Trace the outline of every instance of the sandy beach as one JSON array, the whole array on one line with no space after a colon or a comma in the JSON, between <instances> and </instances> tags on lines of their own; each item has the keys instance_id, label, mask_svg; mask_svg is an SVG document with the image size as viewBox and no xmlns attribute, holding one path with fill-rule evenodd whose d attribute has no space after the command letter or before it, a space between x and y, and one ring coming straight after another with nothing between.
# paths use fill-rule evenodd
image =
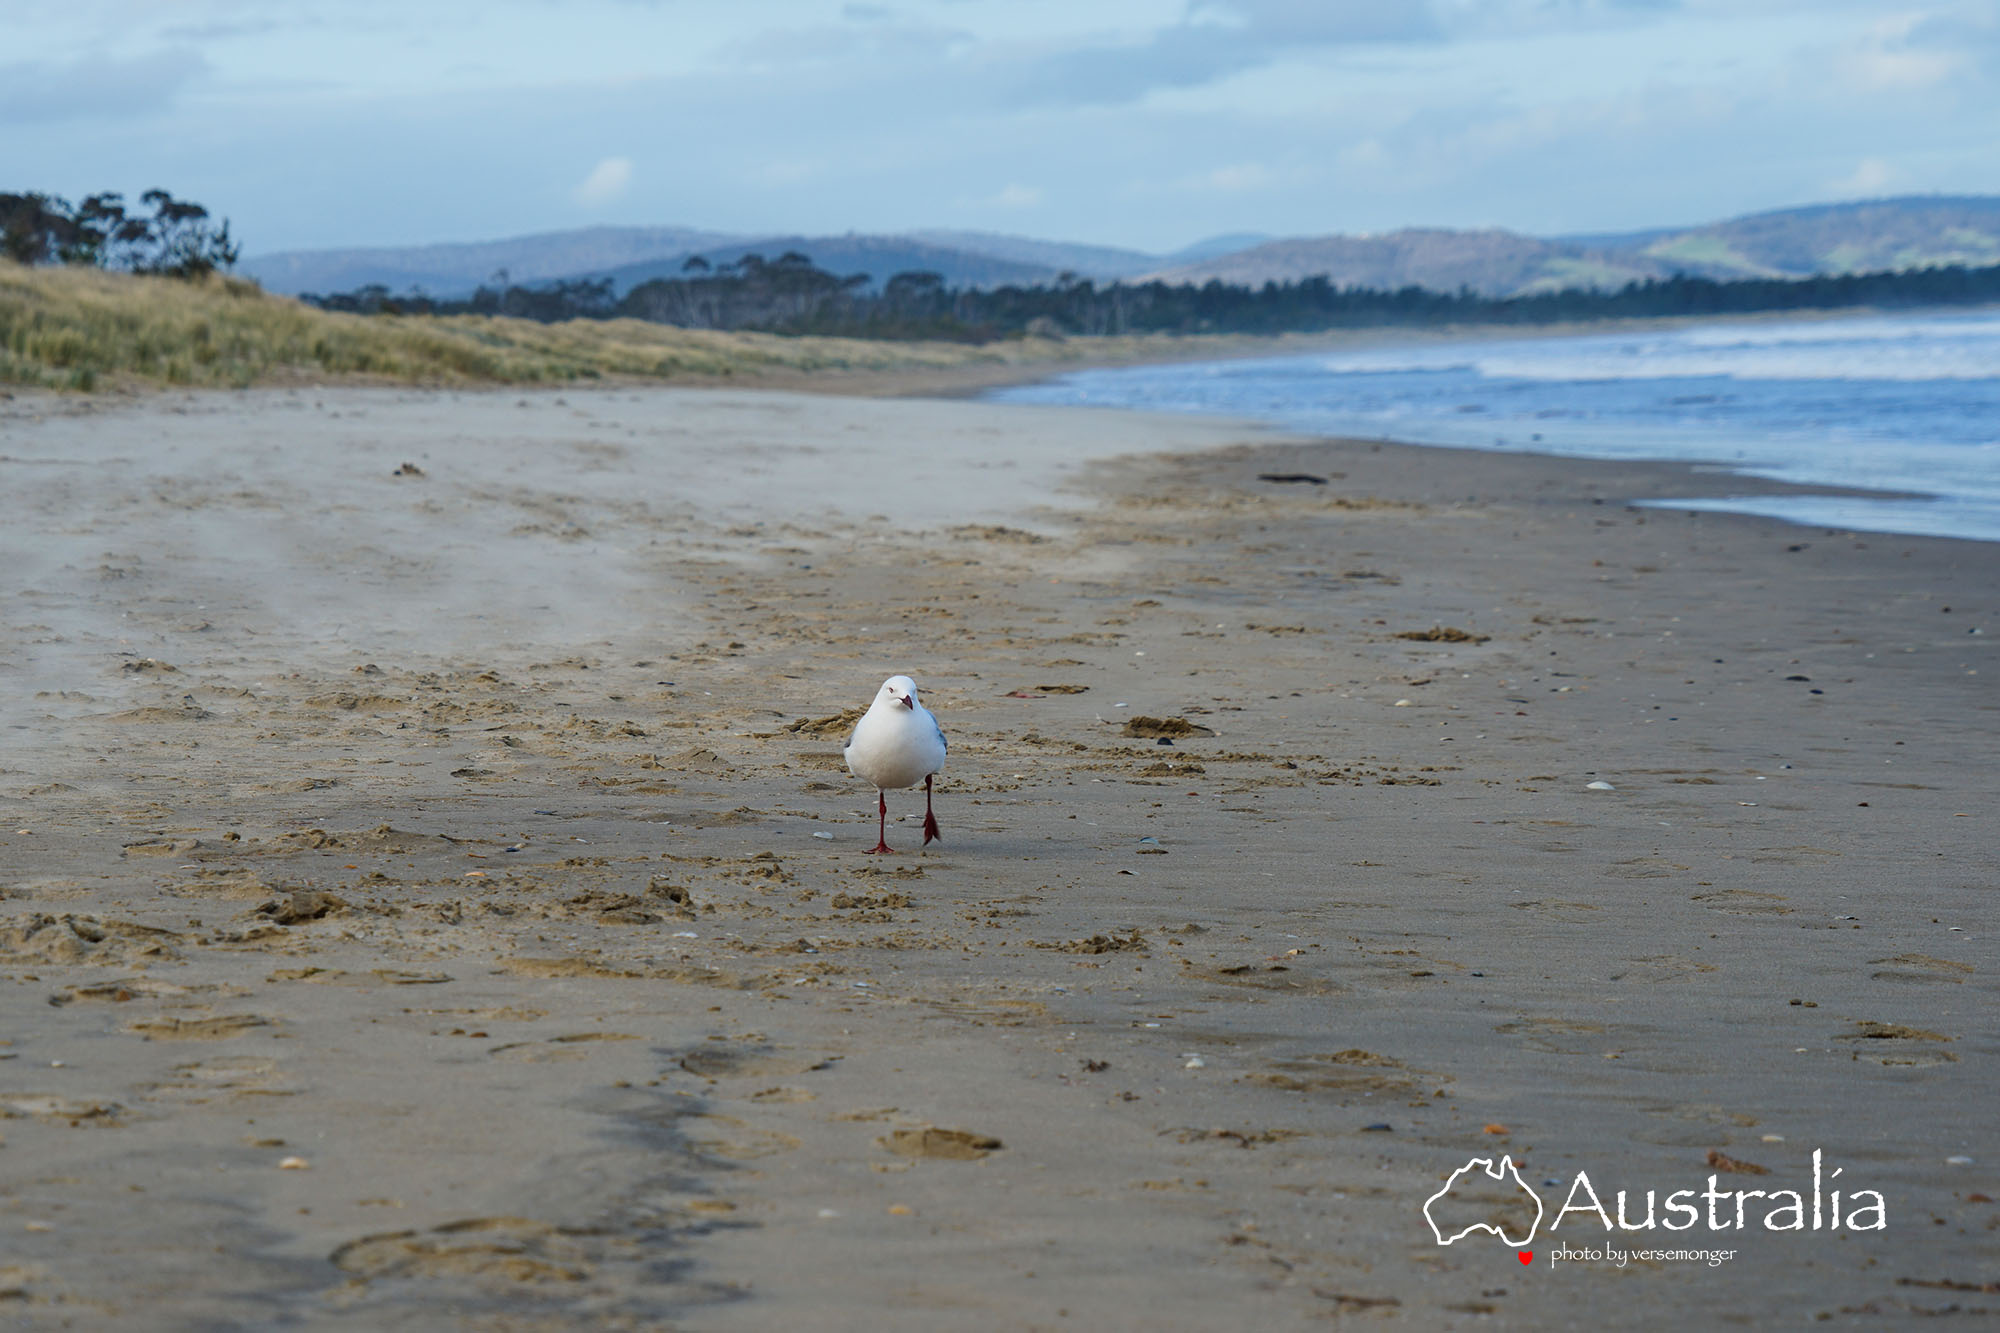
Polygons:
<instances>
[{"instance_id":1,"label":"sandy beach","mask_svg":"<svg viewBox=\"0 0 2000 1333\"><path fill-rule=\"evenodd\" d=\"M1999 545L1840 532L1627 502L1718 493L1702 470L1300 439L1237 423L947 401L681 388L467 392L305 387L99 400L21 395L0 409L0 1318L21 1329L1155 1329L1363 1327L1906 1326L1921 1315L2000 1312L2000 1042L1994 1029ZM952 740L936 803L945 841L920 852L921 793L890 794L889 857L873 857L874 799L838 754L855 709L893 672L914 675ZM1691 1229L1613 1230L1575 1210L1577 1176L1637 1222L1649 1191L1737 1194ZM1469 1160L1507 1155L1549 1215L1526 1246L1508 1242L1525 1200L1496 1186L1425 1205ZM1815 1227L1814 1153L1851 1224ZM1778 1191L1802 1195L1799 1229L1766 1226ZM1501 1229L1438 1243L1444 1218Z\"/></svg>"}]
</instances>

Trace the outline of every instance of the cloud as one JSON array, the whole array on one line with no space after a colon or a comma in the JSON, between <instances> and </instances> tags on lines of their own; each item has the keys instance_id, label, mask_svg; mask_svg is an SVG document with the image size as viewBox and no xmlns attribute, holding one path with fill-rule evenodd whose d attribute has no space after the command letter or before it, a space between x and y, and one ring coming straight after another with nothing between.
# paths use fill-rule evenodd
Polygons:
<instances>
[{"instance_id":1,"label":"cloud","mask_svg":"<svg viewBox=\"0 0 2000 1333\"><path fill-rule=\"evenodd\" d=\"M1626 29L1659 21L1681 9L1681 0L1403 0L1398 4L1375 0L1320 0L1315 4L1293 0L1198 0L1190 6L1189 17L1237 29L1272 48L1297 45L1342 46L1370 43L1438 43L1470 38Z\"/></svg>"},{"instance_id":2,"label":"cloud","mask_svg":"<svg viewBox=\"0 0 2000 1333\"><path fill-rule=\"evenodd\" d=\"M1573 231L1685 221L1871 190L1989 190L1999 178L1989 129L2000 101L2000 0L1632 0L1152 0L1012 5L944 0L805 0L730 6L675 0L584 0L579 16L546 0L509 0L468 26L463 4L259 6L248 0L145 6L126 0L65 0L0 23L0 158L21 182L74 194L119 183L166 184L229 211L258 247L456 238L470 211L493 231L536 231L634 212L744 233L1035 219L1037 231L1164 249L1213 230L1322 232L1492 220L1519 228ZM639 180L632 125L658 125L674 142L673 191L653 158ZM264 35L228 31L274 15L283 25ZM398 195L393 211L366 206L385 187ZM604 61L635 76L606 80Z\"/></svg>"},{"instance_id":3,"label":"cloud","mask_svg":"<svg viewBox=\"0 0 2000 1333\"><path fill-rule=\"evenodd\" d=\"M95 54L64 64L35 61L0 65L0 124L30 124L154 113L169 105L184 86L207 71L207 62L196 52L183 48L175 48L128 60Z\"/></svg>"},{"instance_id":4,"label":"cloud","mask_svg":"<svg viewBox=\"0 0 2000 1333\"><path fill-rule=\"evenodd\" d=\"M1217 29L1214 37L1184 25L1161 31L1144 43L1087 46L1018 62L1004 100L1018 106L1111 106L1135 102L1157 89L1197 87L1265 63L1271 56L1261 41L1249 40L1243 33Z\"/></svg>"},{"instance_id":5,"label":"cloud","mask_svg":"<svg viewBox=\"0 0 2000 1333\"><path fill-rule=\"evenodd\" d=\"M1681 0L1431 0L1430 7L1442 27L1455 37L1542 35L1628 29L1670 19L1685 10ZM1748 10L1755 5L1744 0L1729 0L1730 6Z\"/></svg>"},{"instance_id":6,"label":"cloud","mask_svg":"<svg viewBox=\"0 0 2000 1333\"><path fill-rule=\"evenodd\" d=\"M183 42L206 42L248 37L259 37L287 31L295 25L313 26L312 21L297 14L287 19L261 17L233 20L219 19L175 24L160 28L160 36Z\"/></svg>"},{"instance_id":7,"label":"cloud","mask_svg":"<svg viewBox=\"0 0 2000 1333\"><path fill-rule=\"evenodd\" d=\"M1269 64L1307 48L1388 42L1428 42L1440 34L1425 5L1383 5L1371 0L1342 0L1303 7L1266 0L1234 0L1227 4L1198 4L1186 20L1154 31L1144 41L1100 41L1020 60L1006 101L1019 105L1109 106L1133 103L1156 90L1198 87Z\"/></svg>"},{"instance_id":8,"label":"cloud","mask_svg":"<svg viewBox=\"0 0 2000 1333\"><path fill-rule=\"evenodd\" d=\"M786 69L801 66L832 66L850 69L869 64L915 68L940 62L976 44L972 34L962 29L912 23L892 23L886 10L878 20L849 11L845 25L813 25L763 29L723 44L716 56L724 65L739 64L754 70Z\"/></svg>"},{"instance_id":9,"label":"cloud","mask_svg":"<svg viewBox=\"0 0 2000 1333\"><path fill-rule=\"evenodd\" d=\"M1869 91L1924 90L1951 79L1971 63L1965 49L1936 39L1938 34L1924 29L1915 14L1878 21L1861 41L1848 51L1843 62L1854 83Z\"/></svg>"},{"instance_id":10,"label":"cloud","mask_svg":"<svg viewBox=\"0 0 2000 1333\"><path fill-rule=\"evenodd\" d=\"M1323 45L1389 41L1429 41L1443 35L1436 12L1441 6L1436 3L1385 4L1377 0L1322 0L1318 3L1300 4L1293 0L1202 0L1190 6L1190 22L1181 26L1199 31L1236 30L1268 46L1304 42Z\"/></svg>"},{"instance_id":11,"label":"cloud","mask_svg":"<svg viewBox=\"0 0 2000 1333\"><path fill-rule=\"evenodd\" d=\"M1040 207L1046 199L1045 191L1040 187L1011 182L996 192L984 193L968 190L955 196L951 201L954 208L962 210L988 211L999 210L1018 211Z\"/></svg>"},{"instance_id":12,"label":"cloud","mask_svg":"<svg viewBox=\"0 0 2000 1333\"><path fill-rule=\"evenodd\" d=\"M1837 198L1861 198L1881 196L1901 175L1891 164L1879 157L1869 157L1861 160L1851 174L1841 179L1829 182L1829 189Z\"/></svg>"},{"instance_id":13,"label":"cloud","mask_svg":"<svg viewBox=\"0 0 2000 1333\"><path fill-rule=\"evenodd\" d=\"M1194 0L1180 21L1154 29L1142 39L1115 40L1107 36L1025 58L1017 54L1009 102L1018 105L1111 106L1135 103L1154 91L1199 87L1287 60L1373 47L1435 47L1484 38L1628 29L1661 21L1678 7L1678 0L1405 0L1400 4L1377 0Z\"/></svg>"},{"instance_id":14,"label":"cloud","mask_svg":"<svg viewBox=\"0 0 2000 1333\"><path fill-rule=\"evenodd\" d=\"M1268 188L1276 182L1276 175L1267 167L1255 161L1221 166L1189 178L1184 182L1189 188L1229 193L1237 193Z\"/></svg>"},{"instance_id":15,"label":"cloud","mask_svg":"<svg viewBox=\"0 0 2000 1333\"><path fill-rule=\"evenodd\" d=\"M990 203L995 206L1010 209L1022 209L1035 207L1043 201L1044 193L1040 188L1016 183L1009 183L990 199Z\"/></svg>"},{"instance_id":16,"label":"cloud","mask_svg":"<svg viewBox=\"0 0 2000 1333\"><path fill-rule=\"evenodd\" d=\"M575 189L573 196L577 203L586 208L597 208L610 204L626 193L632 181L633 165L629 158L610 157L601 160Z\"/></svg>"}]
</instances>

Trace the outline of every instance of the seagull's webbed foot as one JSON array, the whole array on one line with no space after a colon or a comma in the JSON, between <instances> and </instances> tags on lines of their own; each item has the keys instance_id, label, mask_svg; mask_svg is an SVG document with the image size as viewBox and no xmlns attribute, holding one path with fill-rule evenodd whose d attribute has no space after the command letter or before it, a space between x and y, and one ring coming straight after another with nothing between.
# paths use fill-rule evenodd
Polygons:
<instances>
[{"instance_id":1,"label":"seagull's webbed foot","mask_svg":"<svg viewBox=\"0 0 2000 1333\"><path fill-rule=\"evenodd\" d=\"M923 827L924 835L923 845L927 846L933 841L941 841L941 832L931 807L932 777L927 775L925 782L926 796L926 813Z\"/></svg>"},{"instance_id":2,"label":"seagull's webbed foot","mask_svg":"<svg viewBox=\"0 0 2000 1333\"><path fill-rule=\"evenodd\" d=\"M866 854L894 854L894 849L888 846L885 841L879 841L876 846L867 850Z\"/></svg>"}]
</instances>

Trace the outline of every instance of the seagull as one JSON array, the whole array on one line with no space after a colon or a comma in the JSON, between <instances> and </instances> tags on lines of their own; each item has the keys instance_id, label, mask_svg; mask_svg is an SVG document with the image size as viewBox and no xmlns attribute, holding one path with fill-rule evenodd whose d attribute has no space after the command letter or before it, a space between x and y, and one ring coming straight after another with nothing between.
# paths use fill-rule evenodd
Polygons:
<instances>
[{"instance_id":1,"label":"seagull","mask_svg":"<svg viewBox=\"0 0 2000 1333\"><path fill-rule=\"evenodd\" d=\"M850 772L878 787L878 843L870 853L885 854L894 852L886 843L886 789L912 787L921 779L926 792L924 846L942 837L931 807L932 779L944 766L948 745L934 715L918 702L915 682L906 675L895 675L884 682L866 713L860 718L842 750Z\"/></svg>"}]
</instances>

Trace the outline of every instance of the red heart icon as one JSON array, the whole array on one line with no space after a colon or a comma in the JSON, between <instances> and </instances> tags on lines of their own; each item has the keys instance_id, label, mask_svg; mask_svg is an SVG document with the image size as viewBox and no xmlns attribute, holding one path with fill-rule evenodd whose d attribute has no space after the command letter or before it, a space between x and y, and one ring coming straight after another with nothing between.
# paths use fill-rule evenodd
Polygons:
<instances>
[{"instance_id":1,"label":"red heart icon","mask_svg":"<svg viewBox=\"0 0 2000 1333\"><path fill-rule=\"evenodd\" d=\"M1533 1257L1533 1251L1523 1251L1518 1252L1519 1261L1525 1266L1532 1263Z\"/></svg>"}]
</instances>

